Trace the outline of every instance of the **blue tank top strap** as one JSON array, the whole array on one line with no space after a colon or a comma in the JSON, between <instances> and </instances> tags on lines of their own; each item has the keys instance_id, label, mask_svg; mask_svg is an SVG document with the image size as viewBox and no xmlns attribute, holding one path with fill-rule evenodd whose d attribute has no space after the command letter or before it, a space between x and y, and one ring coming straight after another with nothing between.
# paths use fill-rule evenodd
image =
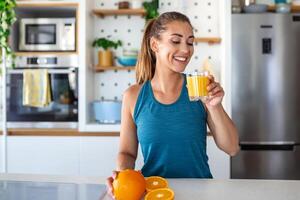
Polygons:
<instances>
[{"instance_id":1,"label":"blue tank top strap","mask_svg":"<svg viewBox=\"0 0 300 200\"><path fill-rule=\"evenodd\" d=\"M133 119L136 124L136 122L135 121L138 115L139 115L143 108L143 106L149 97L150 95L149 90L149 86L148 82L150 81L146 81L141 87L140 92L139 90L138 98L137 98L134 110Z\"/></svg>"}]
</instances>

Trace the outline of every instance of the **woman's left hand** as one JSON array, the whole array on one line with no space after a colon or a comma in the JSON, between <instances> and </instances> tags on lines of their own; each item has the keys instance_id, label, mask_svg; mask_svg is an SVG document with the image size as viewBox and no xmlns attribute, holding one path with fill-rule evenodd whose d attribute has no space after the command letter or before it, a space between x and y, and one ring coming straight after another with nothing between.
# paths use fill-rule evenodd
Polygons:
<instances>
[{"instance_id":1,"label":"woman's left hand","mask_svg":"<svg viewBox=\"0 0 300 200\"><path fill-rule=\"evenodd\" d=\"M223 98L225 93L224 92L223 88L221 86L218 82L215 82L214 77L211 75L207 76L209 77L210 82L208 86L207 85L208 95L208 99L204 101L204 102L207 107L213 107L217 105L221 104Z\"/></svg>"}]
</instances>

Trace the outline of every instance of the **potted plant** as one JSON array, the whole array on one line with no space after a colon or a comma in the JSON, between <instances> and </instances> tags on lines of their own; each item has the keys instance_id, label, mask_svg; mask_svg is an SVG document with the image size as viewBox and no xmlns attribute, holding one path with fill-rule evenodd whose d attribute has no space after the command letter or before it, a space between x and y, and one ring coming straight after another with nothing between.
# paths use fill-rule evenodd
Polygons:
<instances>
[{"instance_id":1,"label":"potted plant","mask_svg":"<svg viewBox=\"0 0 300 200\"><path fill-rule=\"evenodd\" d=\"M114 41L104 38L96 38L93 43L93 47L103 48L102 49L104 50L99 50L98 55L98 66L105 67L113 66L113 58L112 51L109 49L112 48L116 49L117 47L122 45L122 43L120 40L116 41Z\"/></svg>"},{"instance_id":2,"label":"potted plant","mask_svg":"<svg viewBox=\"0 0 300 200\"><path fill-rule=\"evenodd\" d=\"M8 42L8 38L10 34L10 29L12 25L16 20L16 16L14 8L16 7L16 0L1 0L0 3L0 48L1 54L2 56L2 51L4 51L6 55L6 58L8 58L12 60L14 57L13 51L11 49ZM2 59L0 59L0 63L2 63Z\"/></svg>"},{"instance_id":3,"label":"potted plant","mask_svg":"<svg viewBox=\"0 0 300 200\"><path fill-rule=\"evenodd\" d=\"M153 0L150 2L145 2L144 1L143 6L146 11L146 21L150 20L151 19L155 18L159 15L158 10L159 3L158 0Z\"/></svg>"}]
</instances>

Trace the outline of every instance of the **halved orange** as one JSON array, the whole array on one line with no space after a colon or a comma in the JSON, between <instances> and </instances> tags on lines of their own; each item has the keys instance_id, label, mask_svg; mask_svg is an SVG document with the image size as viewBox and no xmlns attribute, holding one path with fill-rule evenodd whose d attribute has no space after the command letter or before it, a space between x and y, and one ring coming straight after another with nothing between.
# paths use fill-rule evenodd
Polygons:
<instances>
[{"instance_id":1,"label":"halved orange","mask_svg":"<svg viewBox=\"0 0 300 200\"><path fill-rule=\"evenodd\" d=\"M167 188L168 187L168 183L167 180L159 176L151 176L146 178L145 177L146 183L146 190L147 192L151 191L155 189L163 188Z\"/></svg>"},{"instance_id":2,"label":"halved orange","mask_svg":"<svg viewBox=\"0 0 300 200\"><path fill-rule=\"evenodd\" d=\"M146 194L145 199L146 200L174 200L174 194L173 190L172 190L169 188L159 188L161 189L157 189L153 190Z\"/></svg>"}]
</instances>

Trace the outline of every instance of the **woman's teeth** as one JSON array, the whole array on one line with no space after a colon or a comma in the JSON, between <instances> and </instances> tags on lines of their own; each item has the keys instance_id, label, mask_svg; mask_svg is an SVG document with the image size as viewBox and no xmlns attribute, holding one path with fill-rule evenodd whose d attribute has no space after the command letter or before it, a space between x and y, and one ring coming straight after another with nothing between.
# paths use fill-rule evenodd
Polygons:
<instances>
[{"instance_id":1,"label":"woman's teeth","mask_svg":"<svg viewBox=\"0 0 300 200\"><path fill-rule=\"evenodd\" d=\"M188 59L185 57L180 57L176 56L175 58L174 56L174 59L182 62L186 61Z\"/></svg>"}]
</instances>

